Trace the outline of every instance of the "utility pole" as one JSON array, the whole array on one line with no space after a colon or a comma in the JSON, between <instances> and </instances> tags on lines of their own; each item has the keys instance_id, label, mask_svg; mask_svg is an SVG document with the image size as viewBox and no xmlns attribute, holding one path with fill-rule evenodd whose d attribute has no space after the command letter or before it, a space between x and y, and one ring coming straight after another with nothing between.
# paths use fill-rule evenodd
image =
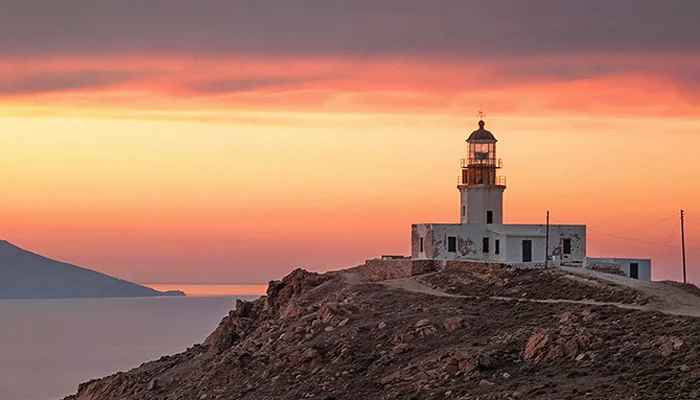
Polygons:
<instances>
[{"instance_id":1,"label":"utility pole","mask_svg":"<svg viewBox=\"0 0 700 400\"><path fill-rule=\"evenodd\" d=\"M545 268L549 267L548 266L549 250L549 211L547 211L546 218L546 231L545 252Z\"/></svg>"},{"instance_id":2,"label":"utility pole","mask_svg":"<svg viewBox=\"0 0 700 400\"><path fill-rule=\"evenodd\" d=\"M686 252L685 245L684 222L684 212L682 209L680 212L680 217L681 229L682 251L683 276L683 283L687 283L686 266Z\"/></svg>"}]
</instances>

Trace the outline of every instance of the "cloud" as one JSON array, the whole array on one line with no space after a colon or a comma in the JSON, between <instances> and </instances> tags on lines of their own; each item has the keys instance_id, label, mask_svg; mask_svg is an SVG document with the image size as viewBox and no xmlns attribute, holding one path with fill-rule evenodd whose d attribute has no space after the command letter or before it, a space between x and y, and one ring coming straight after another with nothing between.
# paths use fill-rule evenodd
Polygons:
<instances>
[{"instance_id":1,"label":"cloud","mask_svg":"<svg viewBox=\"0 0 700 400\"><path fill-rule=\"evenodd\" d=\"M475 60L483 56L496 57L574 53L630 51L648 51L699 52L700 25L695 19L700 13L700 3L686 0L635 0L632 5L628 0L599 0L577 1L543 0L520 1L516 0L442 0L437 2L422 0L294 0L199 0L4 0L0 6L0 52L7 57L32 55L159 54L173 55L278 56L447 57Z\"/></svg>"},{"instance_id":2,"label":"cloud","mask_svg":"<svg viewBox=\"0 0 700 400\"><path fill-rule=\"evenodd\" d=\"M0 96L35 95L60 92L70 92L84 90L97 90L133 81L138 76L143 77L147 74L139 74L127 71L99 70L75 70L73 71L51 71L17 74L0 75Z\"/></svg>"}]
</instances>

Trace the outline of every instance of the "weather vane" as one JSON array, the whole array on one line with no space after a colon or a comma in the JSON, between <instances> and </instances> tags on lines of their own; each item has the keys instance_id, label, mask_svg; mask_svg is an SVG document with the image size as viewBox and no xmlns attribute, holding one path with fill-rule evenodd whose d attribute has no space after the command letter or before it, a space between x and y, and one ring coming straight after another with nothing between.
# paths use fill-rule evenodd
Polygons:
<instances>
[{"instance_id":1,"label":"weather vane","mask_svg":"<svg viewBox=\"0 0 700 400\"><path fill-rule=\"evenodd\" d=\"M483 121L483 118L486 117L485 113L483 111L483 106L482 106L479 111L477 115L480 119L480 121Z\"/></svg>"}]
</instances>

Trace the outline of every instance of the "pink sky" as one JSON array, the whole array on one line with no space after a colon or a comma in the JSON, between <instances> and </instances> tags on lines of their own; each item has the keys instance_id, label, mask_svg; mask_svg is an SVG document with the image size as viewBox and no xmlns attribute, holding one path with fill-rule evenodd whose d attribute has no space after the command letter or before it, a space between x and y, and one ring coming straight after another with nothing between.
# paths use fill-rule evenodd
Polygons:
<instances>
[{"instance_id":1,"label":"pink sky","mask_svg":"<svg viewBox=\"0 0 700 400\"><path fill-rule=\"evenodd\" d=\"M571 6L532 6L538 10L489 8L480 3L447 1L441 11L412 0L395 9L360 0L339 13L320 2L304 0L296 8L282 11L263 5L241 9L247 18L234 25L219 17L234 11L224 4L193 10L186 2L145 23L152 6L101 1L70 0L68 18L85 13L71 33L54 21L63 10L14 4L16 16L37 12L29 26L16 26L7 13L0 14L0 34L17 40L0 43L0 127L3 141L0 174L2 237L27 249L134 281L173 283L262 283L282 276L297 266L320 271L351 266L381 254L408 254L411 223L458 221L456 178L468 134L475 129L476 113L483 104L489 129L497 136L509 183L505 197L505 223L542 222L548 209L557 222L588 224L588 255L654 258L653 279L680 279L680 251L676 213L686 208L690 281L700 281L700 165L698 147L700 51L689 30L698 28L686 17L694 6L678 2L673 12L641 0L638 15L632 17L616 2L599 3L600 13ZM124 30L111 25L121 20Z\"/></svg>"}]
</instances>

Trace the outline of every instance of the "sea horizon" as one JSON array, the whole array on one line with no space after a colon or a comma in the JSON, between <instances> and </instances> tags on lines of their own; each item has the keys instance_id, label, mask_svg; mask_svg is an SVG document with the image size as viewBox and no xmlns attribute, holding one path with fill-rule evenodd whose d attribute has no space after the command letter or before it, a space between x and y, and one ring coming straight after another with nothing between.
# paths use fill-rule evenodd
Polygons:
<instances>
[{"instance_id":1,"label":"sea horizon","mask_svg":"<svg viewBox=\"0 0 700 400\"><path fill-rule=\"evenodd\" d=\"M149 287L159 291L164 291L179 290L184 292L189 297L219 297L242 296L261 296L266 294L268 284L188 284L184 283L180 284L145 283L141 283L141 285Z\"/></svg>"}]
</instances>

